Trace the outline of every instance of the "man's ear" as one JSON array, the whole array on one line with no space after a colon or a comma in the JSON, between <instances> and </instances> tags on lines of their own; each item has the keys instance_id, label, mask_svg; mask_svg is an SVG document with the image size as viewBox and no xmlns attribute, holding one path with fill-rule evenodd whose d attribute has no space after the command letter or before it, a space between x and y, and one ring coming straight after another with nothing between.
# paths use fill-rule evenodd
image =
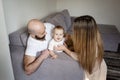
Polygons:
<instances>
[{"instance_id":1,"label":"man's ear","mask_svg":"<svg viewBox=\"0 0 120 80\"><path fill-rule=\"evenodd\" d=\"M31 34L29 35L33 38L35 38L35 35Z\"/></svg>"}]
</instances>

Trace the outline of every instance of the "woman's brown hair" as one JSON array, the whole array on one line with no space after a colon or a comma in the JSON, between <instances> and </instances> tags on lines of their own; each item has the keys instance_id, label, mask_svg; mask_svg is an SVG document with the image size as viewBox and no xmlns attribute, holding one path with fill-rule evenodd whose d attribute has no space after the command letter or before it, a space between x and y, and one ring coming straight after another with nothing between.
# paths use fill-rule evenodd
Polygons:
<instances>
[{"instance_id":1,"label":"woman's brown hair","mask_svg":"<svg viewBox=\"0 0 120 80\"><path fill-rule=\"evenodd\" d=\"M94 66L95 66L96 58L97 58L99 65L99 67L103 58L103 46L102 41L99 30L98 29L96 22L92 16L86 15L84 16L78 17L74 20L73 27L73 34L72 38L73 42L74 50L77 54L78 55L78 59L80 64L83 68L85 70L90 74L91 74Z\"/></svg>"}]
</instances>

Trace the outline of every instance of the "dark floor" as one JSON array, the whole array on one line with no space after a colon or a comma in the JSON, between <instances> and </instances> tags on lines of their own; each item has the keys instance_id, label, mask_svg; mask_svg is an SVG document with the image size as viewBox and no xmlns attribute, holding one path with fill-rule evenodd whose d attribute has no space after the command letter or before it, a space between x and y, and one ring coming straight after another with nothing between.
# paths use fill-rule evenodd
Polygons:
<instances>
[{"instance_id":1,"label":"dark floor","mask_svg":"<svg viewBox=\"0 0 120 80\"><path fill-rule=\"evenodd\" d=\"M104 58L106 62L108 70L107 71L107 80L120 80L120 52L115 53L117 52L105 52Z\"/></svg>"}]
</instances>

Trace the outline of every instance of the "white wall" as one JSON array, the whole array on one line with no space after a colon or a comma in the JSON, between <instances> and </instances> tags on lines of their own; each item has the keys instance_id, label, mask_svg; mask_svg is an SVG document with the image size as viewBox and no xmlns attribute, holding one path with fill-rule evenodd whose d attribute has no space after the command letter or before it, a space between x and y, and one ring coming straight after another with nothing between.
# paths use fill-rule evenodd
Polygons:
<instances>
[{"instance_id":1,"label":"white wall","mask_svg":"<svg viewBox=\"0 0 120 80\"><path fill-rule=\"evenodd\" d=\"M7 29L8 34L16 30L17 30L22 27L26 26L26 25L28 21L29 20L33 18L35 18L40 19L49 14L56 11L56 0L3 0L3 4L5 12L5 17Z\"/></svg>"},{"instance_id":2,"label":"white wall","mask_svg":"<svg viewBox=\"0 0 120 80\"><path fill-rule=\"evenodd\" d=\"M111 24L116 25L120 32L120 0L57 0L57 10L59 11L64 9L68 9L70 13L71 16L76 16L87 15L91 15L96 19L97 23L107 24Z\"/></svg>"},{"instance_id":3,"label":"white wall","mask_svg":"<svg viewBox=\"0 0 120 80\"><path fill-rule=\"evenodd\" d=\"M0 0L0 80L14 80L13 71L12 69L10 56L8 44L8 38L6 28L4 16L3 5L2 4L2 0Z\"/></svg>"},{"instance_id":4,"label":"white wall","mask_svg":"<svg viewBox=\"0 0 120 80\"><path fill-rule=\"evenodd\" d=\"M6 27L7 25L7 32L8 34L16 30L17 30L22 27L26 26L27 23L29 19L33 18L37 18L40 19L49 14L56 11L56 8L58 12L59 11L65 9L65 8L69 10L70 14L70 15L74 16L78 16L87 14L91 15L95 18L98 23L107 24L111 24L116 25L120 32L120 15L119 17L120 11L120 0L3 0L3 4L5 13Z\"/></svg>"}]
</instances>

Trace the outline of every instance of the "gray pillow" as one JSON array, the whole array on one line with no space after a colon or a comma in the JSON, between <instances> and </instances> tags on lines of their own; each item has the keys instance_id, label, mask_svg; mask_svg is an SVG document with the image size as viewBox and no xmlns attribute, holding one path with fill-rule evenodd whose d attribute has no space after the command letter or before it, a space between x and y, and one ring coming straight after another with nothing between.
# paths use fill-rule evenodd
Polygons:
<instances>
[{"instance_id":1,"label":"gray pillow","mask_svg":"<svg viewBox=\"0 0 120 80\"><path fill-rule=\"evenodd\" d=\"M69 13L67 9L66 9L62 11L52 15L45 19L46 22L49 22L55 25L55 26L59 25L64 27L65 31L68 32L69 27L70 29L71 23L71 18Z\"/></svg>"},{"instance_id":2,"label":"gray pillow","mask_svg":"<svg viewBox=\"0 0 120 80\"><path fill-rule=\"evenodd\" d=\"M66 23L67 30L68 32L68 30L71 25L71 18L69 13L67 9L63 10L61 13L64 17L65 25Z\"/></svg>"},{"instance_id":3,"label":"gray pillow","mask_svg":"<svg viewBox=\"0 0 120 80\"><path fill-rule=\"evenodd\" d=\"M22 43L25 48L27 46L27 42L28 36L29 35L27 31L27 30L21 34L20 37Z\"/></svg>"},{"instance_id":4,"label":"gray pillow","mask_svg":"<svg viewBox=\"0 0 120 80\"><path fill-rule=\"evenodd\" d=\"M67 31L67 28L64 17L61 13L60 13L56 15L52 18L50 18L46 21L53 24L56 26L60 25L60 26L64 27L65 31Z\"/></svg>"},{"instance_id":5,"label":"gray pillow","mask_svg":"<svg viewBox=\"0 0 120 80\"><path fill-rule=\"evenodd\" d=\"M58 14L57 12L55 13L53 13L41 19L40 21L45 22L46 22L50 19L54 17L54 16Z\"/></svg>"}]
</instances>

